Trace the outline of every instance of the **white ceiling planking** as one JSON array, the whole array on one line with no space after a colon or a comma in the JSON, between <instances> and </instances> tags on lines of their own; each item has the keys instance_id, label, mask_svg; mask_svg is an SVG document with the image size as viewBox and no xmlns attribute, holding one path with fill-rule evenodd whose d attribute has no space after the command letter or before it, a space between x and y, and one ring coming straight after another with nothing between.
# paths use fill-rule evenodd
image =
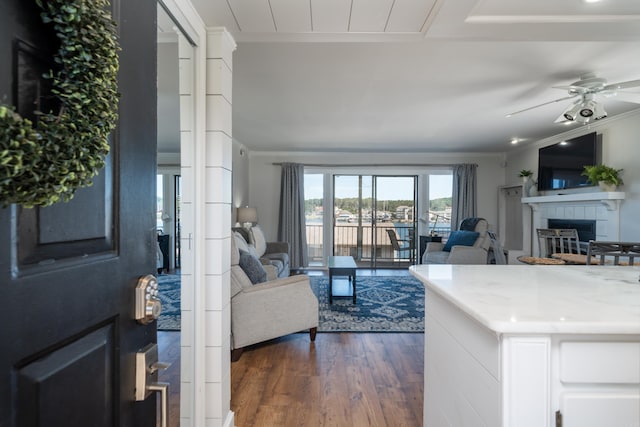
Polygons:
<instances>
[{"instance_id":1,"label":"white ceiling planking","mask_svg":"<svg viewBox=\"0 0 640 427\"><path fill-rule=\"evenodd\" d=\"M421 32L427 17L434 6L436 0L395 0L387 25L386 32Z\"/></svg>"},{"instance_id":2,"label":"white ceiling planking","mask_svg":"<svg viewBox=\"0 0 640 427\"><path fill-rule=\"evenodd\" d=\"M480 0L468 18L469 22L590 22L602 22L635 21L640 20L640 2L636 0L621 0L591 3L583 1L576 1L538 0L534 2L527 0L516 0L508 2L501 0Z\"/></svg>"},{"instance_id":3,"label":"white ceiling planking","mask_svg":"<svg viewBox=\"0 0 640 427\"><path fill-rule=\"evenodd\" d=\"M534 141L572 129L579 130L579 125L566 126L553 123L571 101L550 104L506 119L505 114L566 96L566 91L552 88L569 84L585 73L594 72L612 82L640 79L640 0L609 0L593 6L578 0L264 0L191 0L207 26L226 26L239 45L234 54L233 136L251 149L271 151L316 150L399 152L430 151L502 151L512 149L511 138ZM622 93L617 97L598 96L611 118L640 107L634 94Z\"/></svg>"},{"instance_id":4,"label":"white ceiling planking","mask_svg":"<svg viewBox=\"0 0 640 427\"><path fill-rule=\"evenodd\" d=\"M270 0L271 7L275 22L276 27L278 32L287 32L291 33L300 32L309 32L312 30L311 21L311 11L309 1L293 0Z\"/></svg>"},{"instance_id":5,"label":"white ceiling planking","mask_svg":"<svg viewBox=\"0 0 640 427\"><path fill-rule=\"evenodd\" d=\"M393 3L393 0L353 0L349 32L381 32L385 31L386 26Z\"/></svg>"},{"instance_id":6,"label":"white ceiling planking","mask_svg":"<svg viewBox=\"0 0 640 427\"><path fill-rule=\"evenodd\" d=\"M275 32L276 30L270 5L268 0L227 0L242 32L263 33Z\"/></svg>"},{"instance_id":7,"label":"white ceiling planking","mask_svg":"<svg viewBox=\"0 0 640 427\"><path fill-rule=\"evenodd\" d=\"M238 33L240 30L232 13L226 1L196 0L191 0L201 17L215 17L215 25L212 22L207 25L225 27L229 31L233 33Z\"/></svg>"},{"instance_id":8,"label":"white ceiling planking","mask_svg":"<svg viewBox=\"0 0 640 427\"><path fill-rule=\"evenodd\" d=\"M313 31L316 32L346 33L349 28L349 22L351 7L351 0L311 0L311 12L313 20Z\"/></svg>"}]
</instances>

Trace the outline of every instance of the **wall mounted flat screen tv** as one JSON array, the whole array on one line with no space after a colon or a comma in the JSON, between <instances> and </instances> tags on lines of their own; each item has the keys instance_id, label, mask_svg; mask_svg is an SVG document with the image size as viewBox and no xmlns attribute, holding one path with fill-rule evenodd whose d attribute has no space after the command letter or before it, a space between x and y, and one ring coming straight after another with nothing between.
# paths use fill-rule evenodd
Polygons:
<instances>
[{"instance_id":1,"label":"wall mounted flat screen tv","mask_svg":"<svg viewBox=\"0 0 640 427\"><path fill-rule=\"evenodd\" d=\"M538 190L542 191L555 190L592 186L582 174L585 165L593 165L600 164L601 148L600 137L594 132L539 149L538 178Z\"/></svg>"}]
</instances>

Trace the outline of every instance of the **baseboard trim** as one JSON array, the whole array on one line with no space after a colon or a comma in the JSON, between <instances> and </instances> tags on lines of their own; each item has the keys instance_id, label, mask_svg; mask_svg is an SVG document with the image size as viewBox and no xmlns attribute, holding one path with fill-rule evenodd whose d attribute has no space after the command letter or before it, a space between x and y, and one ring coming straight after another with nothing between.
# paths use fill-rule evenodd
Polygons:
<instances>
[{"instance_id":1,"label":"baseboard trim","mask_svg":"<svg viewBox=\"0 0 640 427\"><path fill-rule=\"evenodd\" d=\"M234 427L234 413L233 411L229 411L226 416L225 421L223 424L223 427Z\"/></svg>"}]
</instances>

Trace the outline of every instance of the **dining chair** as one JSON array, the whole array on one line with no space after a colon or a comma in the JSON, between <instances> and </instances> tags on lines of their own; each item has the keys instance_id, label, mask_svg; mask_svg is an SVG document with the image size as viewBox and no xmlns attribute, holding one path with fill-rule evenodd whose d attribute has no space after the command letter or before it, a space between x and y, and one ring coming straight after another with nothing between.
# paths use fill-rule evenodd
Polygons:
<instances>
[{"instance_id":1,"label":"dining chair","mask_svg":"<svg viewBox=\"0 0 640 427\"><path fill-rule=\"evenodd\" d=\"M537 233L539 245L540 257L550 257L555 253L574 253L579 254L581 253L580 249L578 233L576 229L537 229Z\"/></svg>"},{"instance_id":2,"label":"dining chair","mask_svg":"<svg viewBox=\"0 0 640 427\"><path fill-rule=\"evenodd\" d=\"M590 240L587 252L587 265L592 265L592 256L599 261L599 265L611 264L611 262L607 262L607 259L613 258L613 265L626 265L633 266L635 257L640 257L640 243L628 242L612 242L598 241ZM621 258L626 261L620 261Z\"/></svg>"}]
</instances>

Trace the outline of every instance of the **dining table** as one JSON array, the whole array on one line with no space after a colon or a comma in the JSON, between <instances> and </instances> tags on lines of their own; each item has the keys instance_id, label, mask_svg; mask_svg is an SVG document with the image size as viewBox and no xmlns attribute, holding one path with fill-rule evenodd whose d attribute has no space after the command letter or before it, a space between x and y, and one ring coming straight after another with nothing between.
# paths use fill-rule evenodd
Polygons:
<instances>
[{"instance_id":1,"label":"dining table","mask_svg":"<svg viewBox=\"0 0 640 427\"><path fill-rule=\"evenodd\" d=\"M553 253L550 258L554 259L561 260L565 262L565 264L578 265L587 265L587 254L562 253ZM599 265L601 261L597 258L592 256L590 264L593 265Z\"/></svg>"},{"instance_id":2,"label":"dining table","mask_svg":"<svg viewBox=\"0 0 640 427\"><path fill-rule=\"evenodd\" d=\"M578 265L587 265L587 255L585 254L555 253L551 255L552 259L564 261L565 264ZM590 265L600 265L600 259L592 255ZM604 265L614 265L614 260L606 260ZM630 262L620 261L618 265L624 266L628 266ZM636 266L640 265L640 261L634 261L634 265Z\"/></svg>"},{"instance_id":3,"label":"dining table","mask_svg":"<svg viewBox=\"0 0 640 427\"><path fill-rule=\"evenodd\" d=\"M560 259L551 258L545 257L540 257L528 256L525 255L517 257L518 261L524 264L533 265L564 265L567 263Z\"/></svg>"}]
</instances>

